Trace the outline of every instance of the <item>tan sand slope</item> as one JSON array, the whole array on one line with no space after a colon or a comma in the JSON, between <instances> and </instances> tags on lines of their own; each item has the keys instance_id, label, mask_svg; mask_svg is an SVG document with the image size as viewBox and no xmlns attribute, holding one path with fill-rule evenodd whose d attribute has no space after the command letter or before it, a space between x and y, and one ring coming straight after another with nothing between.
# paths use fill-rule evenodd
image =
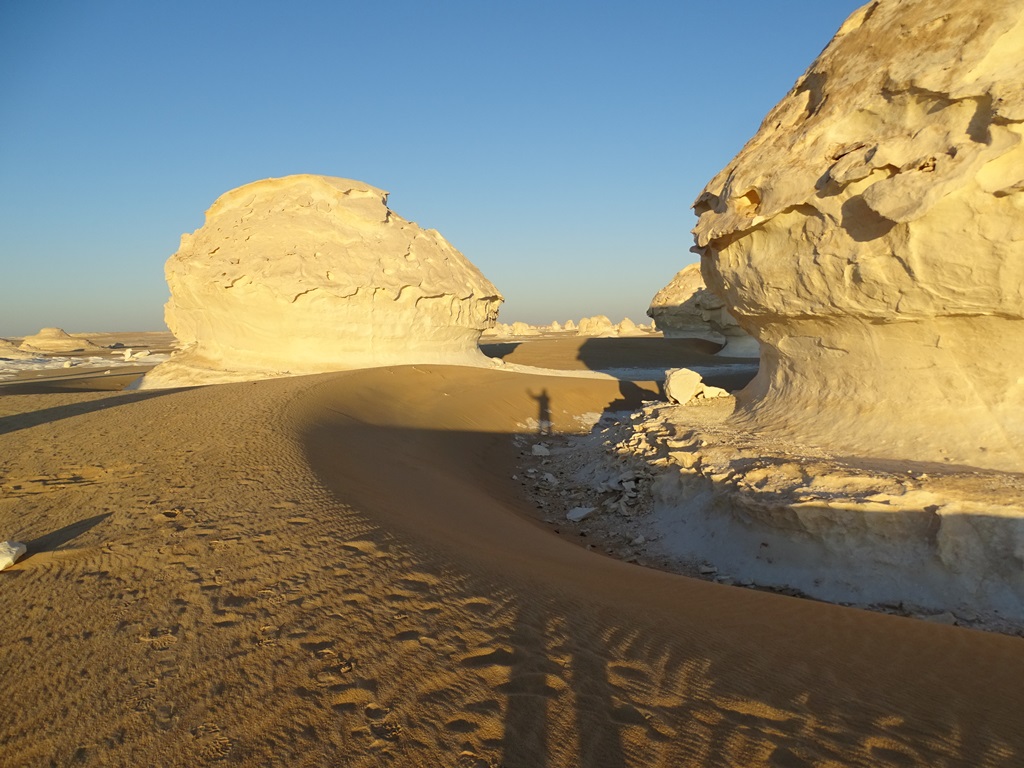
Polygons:
<instances>
[{"instance_id":1,"label":"tan sand slope","mask_svg":"<svg viewBox=\"0 0 1024 768\"><path fill-rule=\"evenodd\" d=\"M569 428L575 414L601 410L620 396L615 382L530 376L478 369L409 367L268 381L183 391L4 395L0 400L0 531L29 543L29 555L0 577L13 619L0 624L0 641L11 682L0 719L4 761L14 765L340 765L561 767L590 766L1015 765L1024 759L1019 713L1024 702L1024 647L1019 640L699 582L628 565L575 548L520 517L510 434L538 415L543 395L556 428Z\"/></svg>"}]
</instances>

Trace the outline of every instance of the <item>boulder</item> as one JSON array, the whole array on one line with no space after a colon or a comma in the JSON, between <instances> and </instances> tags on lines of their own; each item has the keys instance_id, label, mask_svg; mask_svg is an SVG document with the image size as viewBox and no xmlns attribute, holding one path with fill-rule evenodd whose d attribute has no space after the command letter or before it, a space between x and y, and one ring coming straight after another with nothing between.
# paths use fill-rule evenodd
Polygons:
<instances>
[{"instance_id":1,"label":"boulder","mask_svg":"<svg viewBox=\"0 0 1024 768\"><path fill-rule=\"evenodd\" d=\"M408 363L482 364L477 342L482 331L494 323L502 295L471 263L435 230L425 230L388 210L386 192L359 181L315 175L298 175L254 182L220 196L206 213L205 225L192 234L182 235L179 251L169 258L165 270L171 296L165 308L166 323L178 340L182 350L144 377L142 388L253 379L269 376Z\"/></svg>"},{"instance_id":2,"label":"boulder","mask_svg":"<svg viewBox=\"0 0 1024 768\"><path fill-rule=\"evenodd\" d=\"M0 542L0 570L4 570L12 565L22 556L27 552L27 546L23 543L11 540Z\"/></svg>"},{"instance_id":3,"label":"boulder","mask_svg":"<svg viewBox=\"0 0 1024 768\"><path fill-rule=\"evenodd\" d=\"M759 357L760 349L756 340L743 330L729 312L723 300L708 290L704 282L699 262L685 267L676 274L672 281L658 292L653 299L646 314L655 321L655 326L667 338L702 338L724 345L718 354L736 357Z\"/></svg>"},{"instance_id":4,"label":"boulder","mask_svg":"<svg viewBox=\"0 0 1024 768\"><path fill-rule=\"evenodd\" d=\"M724 300L736 322L759 341L762 353L759 374L738 397L736 420L763 432L821 446L836 454L947 463L1014 471L1024 470L1024 172L1024 14L1017 0L963 0L954 9L930 0L877 0L856 11L740 152L705 188L693 205L699 218L694 234L708 288Z\"/></svg>"},{"instance_id":5,"label":"boulder","mask_svg":"<svg viewBox=\"0 0 1024 768\"><path fill-rule=\"evenodd\" d=\"M684 368L666 370L665 394L669 401L680 404L685 404L694 398L703 387L702 376L695 371Z\"/></svg>"}]
</instances>

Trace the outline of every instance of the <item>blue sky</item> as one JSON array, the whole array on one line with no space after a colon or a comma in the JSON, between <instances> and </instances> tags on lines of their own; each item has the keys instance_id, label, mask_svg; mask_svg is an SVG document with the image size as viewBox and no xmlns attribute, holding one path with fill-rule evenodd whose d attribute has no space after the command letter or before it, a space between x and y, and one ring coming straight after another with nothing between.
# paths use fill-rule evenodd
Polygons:
<instances>
[{"instance_id":1,"label":"blue sky","mask_svg":"<svg viewBox=\"0 0 1024 768\"><path fill-rule=\"evenodd\" d=\"M706 182L734 155L857 6L858 0L674 2L395 0L388 2L137 2L0 0L0 335L24 335L50 324L74 331L163 329L164 262L177 248L180 234L202 226L204 211L221 193L256 179L311 172L358 179L390 191L390 207L400 216L438 230L484 272L507 297L500 319L545 322L598 314L642 320L651 296L691 261L692 201Z\"/></svg>"}]
</instances>

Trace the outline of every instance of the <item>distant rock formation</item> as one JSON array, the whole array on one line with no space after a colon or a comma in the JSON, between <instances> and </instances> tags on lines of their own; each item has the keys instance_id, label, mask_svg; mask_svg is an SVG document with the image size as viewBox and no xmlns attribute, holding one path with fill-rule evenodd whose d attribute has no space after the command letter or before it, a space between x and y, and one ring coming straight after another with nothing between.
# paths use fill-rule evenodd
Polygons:
<instances>
[{"instance_id":1,"label":"distant rock formation","mask_svg":"<svg viewBox=\"0 0 1024 768\"><path fill-rule=\"evenodd\" d=\"M672 281L656 294L647 312L654 321L656 327L666 338L702 338L724 345L718 354L737 357L759 357L760 349L756 340L743 330L729 313L723 301L706 288L702 275L700 263L686 266L676 274Z\"/></svg>"},{"instance_id":2,"label":"distant rock formation","mask_svg":"<svg viewBox=\"0 0 1024 768\"><path fill-rule=\"evenodd\" d=\"M101 347L86 339L73 336L67 333L63 329L54 327L42 328L37 334L24 338L19 348L23 351L30 352L53 353L60 353L101 349Z\"/></svg>"},{"instance_id":3,"label":"distant rock formation","mask_svg":"<svg viewBox=\"0 0 1024 768\"><path fill-rule=\"evenodd\" d=\"M609 318L604 315L597 315L592 317L584 317L579 321L577 331L578 335L583 336L597 337L602 336L610 336L614 334L614 326Z\"/></svg>"},{"instance_id":4,"label":"distant rock formation","mask_svg":"<svg viewBox=\"0 0 1024 768\"><path fill-rule=\"evenodd\" d=\"M28 351L20 349L19 346L8 340L4 339L0 339L0 359L10 360L27 359L35 358L38 353Z\"/></svg>"},{"instance_id":5,"label":"distant rock formation","mask_svg":"<svg viewBox=\"0 0 1024 768\"><path fill-rule=\"evenodd\" d=\"M926 0L877 0L857 10L732 162L709 183L696 202L696 245L710 289L725 299L738 323L761 342L760 374L739 396L738 423L851 455L930 461L1014 471L1024 471L1024 115L1024 14L1019 1L965 0L952 8Z\"/></svg>"},{"instance_id":6,"label":"distant rock formation","mask_svg":"<svg viewBox=\"0 0 1024 768\"><path fill-rule=\"evenodd\" d=\"M616 325L605 315L598 316L582 318L578 324L572 319L563 324L555 320L547 325L533 325L518 321L508 324L498 322L482 334L487 338L507 338L514 337L523 338L550 334L600 337L643 336L654 330L652 325L636 325L628 316Z\"/></svg>"},{"instance_id":7,"label":"distant rock formation","mask_svg":"<svg viewBox=\"0 0 1024 768\"><path fill-rule=\"evenodd\" d=\"M183 350L145 376L143 388L238 380L393 364L432 362L471 364L486 360L476 346L481 332L494 322L502 296L496 288L435 230L425 230L393 213L386 207L387 193L359 181L315 175L299 175L253 182L220 196L207 212L205 225L191 235L182 235L179 251L168 259L165 270L171 296L165 308L165 319Z\"/></svg>"}]
</instances>

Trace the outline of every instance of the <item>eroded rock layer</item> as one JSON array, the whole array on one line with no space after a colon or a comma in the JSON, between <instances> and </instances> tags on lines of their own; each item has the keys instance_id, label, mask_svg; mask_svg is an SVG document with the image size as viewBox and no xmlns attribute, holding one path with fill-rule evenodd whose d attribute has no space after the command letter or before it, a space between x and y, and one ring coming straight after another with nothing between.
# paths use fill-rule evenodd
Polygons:
<instances>
[{"instance_id":1,"label":"eroded rock layer","mask_svg":"<svg viewBox=\"0 0 1024 768\"><path fill-rule=\"evenodd\" d=\"M676 274L672 281L658 292L653 299L647 313L655 322L656 327L666 338L704 338L724 345L721 354L742 357L758 357L760 352L757 342L736 323L721 298L708 290L702 277L700 263L686 266Z\"/></svg>"},{"instance_id":2,"label":"eroded rock layer","mask_svg":"<svg viewBox=\"0 0 1024 768\"><path fill-rule=\"evenodd\" d=\"M435 230L425 230L393 213L386 207L387 193L361 182L325 176L300 175L251 183L222 195L207 212L204 227L182 237L179 251L168 260L165 270L171 296L164 313L167 323L184 350L146 376L145 386L168 386L405 363L435 362L474 363L483 359L476 346L481 332L495 320L502 296L488 280Z\"/></svg>"},{"instance_id":3,"label":"eroded rock layer","mask_svg":"<svg viewBox=\"0 0 1024 768\"><path fill-rule=\"evenodd\" d=\"M725 299L732 316L762 344L760 375L740 396L739 421L843 454L943 462L1016 471L1024 470L1024 222L1024 7L1018 0L968 0L951 7L926 0L878 0L856 11L734 160L709 183L696 202L696 245L710 289Z\"/></svg>"}]
</instances>

